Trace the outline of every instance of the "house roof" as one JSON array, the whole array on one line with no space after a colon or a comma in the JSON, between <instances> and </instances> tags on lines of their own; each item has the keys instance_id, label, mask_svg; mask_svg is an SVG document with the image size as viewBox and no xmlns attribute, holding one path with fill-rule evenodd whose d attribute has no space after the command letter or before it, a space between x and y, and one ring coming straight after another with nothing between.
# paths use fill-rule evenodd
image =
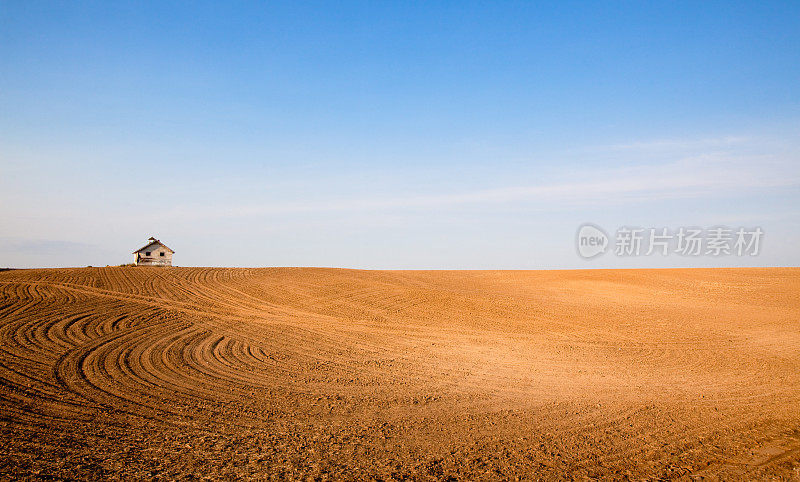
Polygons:
<instances>
[{"instance_id":1,"label":"house roof","mask_svg":"<svg viewBox=\"0 0 800 482\"><path fill-rule=\"evenodd\" d=\"M157 239L152 238L150 238L155 240L153 241L152 241L146 245L132 252L132 253L136 253L145 250L145 249L157 244L162 246L174 254L175 252Z\"/></svg>"}]
</instances>

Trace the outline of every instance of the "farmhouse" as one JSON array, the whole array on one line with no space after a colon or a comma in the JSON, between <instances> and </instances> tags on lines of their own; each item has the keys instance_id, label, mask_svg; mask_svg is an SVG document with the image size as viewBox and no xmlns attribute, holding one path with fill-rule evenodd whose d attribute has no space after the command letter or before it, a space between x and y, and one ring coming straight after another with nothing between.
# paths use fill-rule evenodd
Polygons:
<instances>
[{"instance_id":1,"label":"farmhouse","mask_svg":"<svg viewBox=\"0 0 800 482\"><path fill-rule=\"evenodd\" d=\"M147 245L133 252L134 256L134 264L138 266L172 266L172 256L175 252L154 237L150 237Z\"/></svg>"}]
</instances>

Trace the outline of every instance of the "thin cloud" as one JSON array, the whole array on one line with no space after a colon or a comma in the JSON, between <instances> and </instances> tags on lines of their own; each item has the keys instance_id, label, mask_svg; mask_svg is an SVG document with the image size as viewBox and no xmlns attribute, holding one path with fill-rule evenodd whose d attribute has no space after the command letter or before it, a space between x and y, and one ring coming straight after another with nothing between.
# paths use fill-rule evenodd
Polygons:
<instances>
[{"instance_id":1,"label":"thin cloud","mask_svg":"<svg viewBox=\"0 0 800 482\"><path fill-rule=\"evenodd\" d=\"M752 138L743 136L725 136L721 137L694 139L661 139L646 141L616 144L611 144L603 147L610 150L618 150L622 151L637 150L678 150L701 149L727 147L744 144L753 140Z\"/></svg>"},{"instance_id":2,"label":"thin cloud","mask_svg":"<svg viewBox=\"0 0 800 482\"><path fill-rule=\"evenodd\" d=\"M168 212L167 216L179 218L246 217L310 213L443 208L476 205L496 205L518 202L558 203L570 206L597 205L598 201L612 203L679 198L710 197L800 186L800 174L795 166L784 163L770 163L769 159L747 159L735 161L715 155L705 155L670 163L617 169L595 170L573 173L580 180L565 182L552 182L526 186L511 186L442 194L420 194L382 198L368 198L307 202L266 202L262 204L220 206L179 206Z\"/></svg>"}]
</instances>

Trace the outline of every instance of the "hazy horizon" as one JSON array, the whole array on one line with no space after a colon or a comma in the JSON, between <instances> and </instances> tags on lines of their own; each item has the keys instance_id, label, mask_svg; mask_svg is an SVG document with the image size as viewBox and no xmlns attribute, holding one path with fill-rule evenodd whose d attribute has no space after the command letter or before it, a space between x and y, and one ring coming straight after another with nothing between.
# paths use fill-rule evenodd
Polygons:
<instances>
[{"instance_id":1,"label":"hazy horizon","mask_svg":"<svg viewBox=\"0 0 800 482\"><path fill-rule=\"evenodd\" d=\"M211 5L146 3L134 5L4 2L0 12L0 267L106 266L132 262L132 252L154 235L174 250L176 266L314 266L381 269L544 269L772 266L800 266L800 4L791 2L645 5L606 5L497 3L381 4L349 2L336 7L321 3ZM587 261L576 254L575 233L583 223L597 224L613 237L617 228L762 228L764 235L758 256L617 256L610 252Z\"/></svg>"}]
</instances>

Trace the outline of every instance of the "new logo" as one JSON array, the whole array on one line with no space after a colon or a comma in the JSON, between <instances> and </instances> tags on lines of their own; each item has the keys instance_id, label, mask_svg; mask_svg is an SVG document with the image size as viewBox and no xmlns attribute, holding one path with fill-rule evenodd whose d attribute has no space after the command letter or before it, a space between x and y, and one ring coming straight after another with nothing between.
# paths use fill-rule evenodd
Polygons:
<instances>
[{"instance_id":1,"label":"new logo","mask_svg":"<svg viewBox=\"0 0 800 482\"><path fill-rule=\"evenodd\" d=\"M599 227L590 223L585 223L579 227L576 238L577 250L580 256L587 259L592 258L604 253L608 247L609 239L606 233Z\"/></svg>"}]
</instances>

